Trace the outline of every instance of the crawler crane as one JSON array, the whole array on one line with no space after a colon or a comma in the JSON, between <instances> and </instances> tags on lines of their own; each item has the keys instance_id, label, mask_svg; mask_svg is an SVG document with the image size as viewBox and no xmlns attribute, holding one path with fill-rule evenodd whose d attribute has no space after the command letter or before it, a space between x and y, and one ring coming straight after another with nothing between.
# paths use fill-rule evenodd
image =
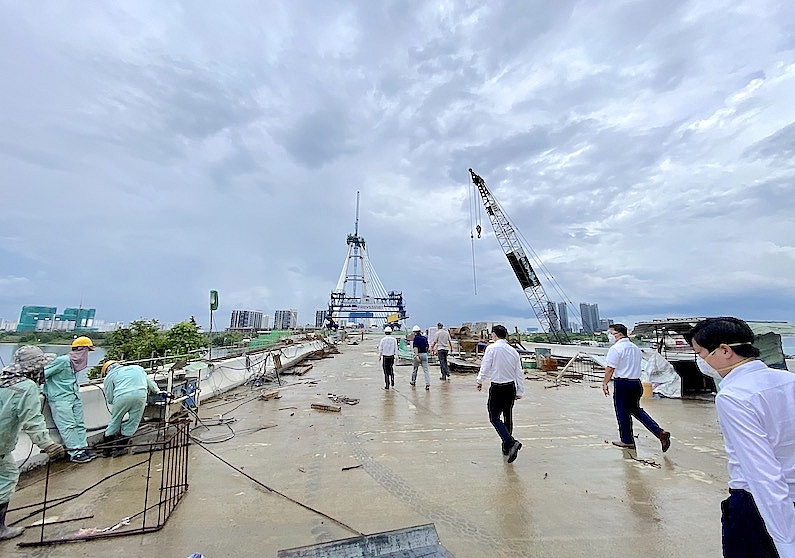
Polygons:
<instances>
[{"instance_id":1,"label":"crawler crane","mask_svg":"<svg viewBox=\"0 0 795 558\"><path fill-rule=\"evenodd\" d=\"M481 197L497 238L543 330L554 337L557 343L568 344L570 340L565 330L561 327L554 304L548 298L541 282L530 262L516 232L508 220L500 205L488 189L484 180L470 168L472 182L476 186Z\"/></svg>"}]
</instances>

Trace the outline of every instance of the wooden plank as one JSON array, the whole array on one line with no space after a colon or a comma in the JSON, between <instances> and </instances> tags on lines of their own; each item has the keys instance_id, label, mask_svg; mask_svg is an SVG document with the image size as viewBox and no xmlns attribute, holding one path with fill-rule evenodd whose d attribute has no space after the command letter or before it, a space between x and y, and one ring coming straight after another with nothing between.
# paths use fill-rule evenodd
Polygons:
<instances>
[{"instance_id":1,"label":"wooden plank","mask_svg":"<svg viewBox=\"0 0 795 558\"><path fill-rule=\"evenodd\" d=\"M334 412L341 412L341 406L337 405L317 403L312 403L311 408L318 410Z\"/></svg>"}]
</instances>

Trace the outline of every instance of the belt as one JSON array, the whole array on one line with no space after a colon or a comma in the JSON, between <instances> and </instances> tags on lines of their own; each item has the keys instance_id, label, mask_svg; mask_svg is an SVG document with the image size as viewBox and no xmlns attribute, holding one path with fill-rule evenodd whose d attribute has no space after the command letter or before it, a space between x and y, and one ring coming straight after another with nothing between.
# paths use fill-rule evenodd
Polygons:
<instances>
[{"instance_id":1,"label":"belt","mask_svg":"<svg viewBox=\"0 0 795 558\"><path fill-rule=\"evenodd\" d=\"M506 386L513 385L516 383L513 381L509 381L511 382L499 383L495 382L491 382L491 385L500 386Z\"/></svg>"},{"instance_id":2,"label":"belt","mask_svg":"<svg viewBox=\"0 0 795 558\"><path fill-rule=\"evenodd\" d=\"M629 378L617 377L613 377L613 380L633 381L640 381L640 378Z\"/></svg>"}]
</instances>

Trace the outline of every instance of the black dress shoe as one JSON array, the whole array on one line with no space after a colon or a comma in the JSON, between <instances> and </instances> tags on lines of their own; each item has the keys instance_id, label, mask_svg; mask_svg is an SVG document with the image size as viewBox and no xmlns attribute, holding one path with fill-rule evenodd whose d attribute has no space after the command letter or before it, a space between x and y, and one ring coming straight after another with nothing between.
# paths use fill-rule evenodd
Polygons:
<instances>
[{"instance_id":1,"label":"black dress shoe","mask_svg":"<svg viewBox=\"0 0 795 558\"><path fill-rule=\"evenodd\" d=\"M507 462L512 463L517 458L518 452L522 446L521 442L515 441L511 447L508 454L508 458Z\"/></svg>"},{"instance_id":2,"label":"black dress shoe","mask_svg":"<svg viewBox=\"0 0 795 558\"><path fill-rule=\"evenodd\" d=\"M670 441L670 433L666 431L662 431L660 434L661 446L664 454L670 447L671 442Z\"/></svg>"}]
</instances>

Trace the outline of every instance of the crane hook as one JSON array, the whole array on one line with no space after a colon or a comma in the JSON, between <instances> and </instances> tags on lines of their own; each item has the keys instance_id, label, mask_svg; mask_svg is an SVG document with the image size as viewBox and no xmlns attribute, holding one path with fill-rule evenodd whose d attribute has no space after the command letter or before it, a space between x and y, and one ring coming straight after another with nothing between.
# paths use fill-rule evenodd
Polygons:
<instances>
[{"instance_id":1,"label":"crane hook","mask_svg":"<svg viewBox=\"0 0 795 558\"><path fill-rule=\"evenodd\" d=\"M477 237L480 238L481 238L481 231L482 229L480 224L478 224L477 226L476 224Z\"/></svg>"}]
</instances>

